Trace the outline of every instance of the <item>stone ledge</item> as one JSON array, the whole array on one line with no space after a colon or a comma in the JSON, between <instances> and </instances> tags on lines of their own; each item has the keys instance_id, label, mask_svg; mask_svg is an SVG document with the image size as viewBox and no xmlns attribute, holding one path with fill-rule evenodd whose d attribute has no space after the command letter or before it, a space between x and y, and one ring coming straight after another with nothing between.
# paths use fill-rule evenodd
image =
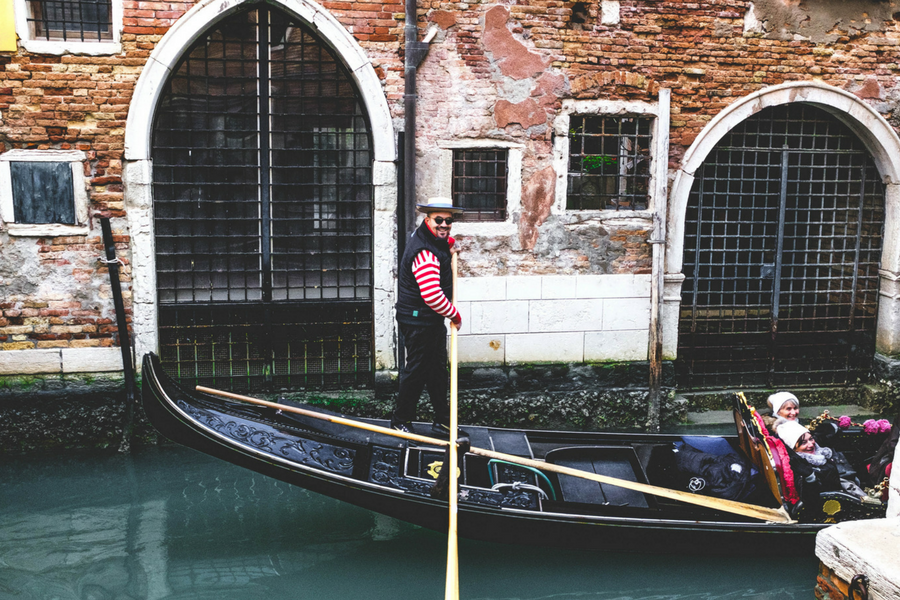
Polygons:
<instances>
[{"instance_id":1,"label":"stone ledge","mask_svg":"<svg viewBox=\"0 0 900 600\"><path fill-rule=\"evenodd\" d=\"M861 574L867 576L869 581L868 588L870 600L893 600L900 597L900 554L896 551L900 540L900 518L843 522L818 532L816 540L816 555L824 566L828 568L839 580L833 584L842 591L855 575Z\"/></svg>"},{"instance_id":2,"label":"stone ledge","mask_svg":"<svg viewBox=\"0 0 900 600\"><path fill-rule=\"evenodd\" d=\"M20 350L0 352L0 375L23 376L21 375L92 373L103 372L121 372L123 367L120 347L108 348L63 348L28 350Z\"/></svg>"}]
</instances>

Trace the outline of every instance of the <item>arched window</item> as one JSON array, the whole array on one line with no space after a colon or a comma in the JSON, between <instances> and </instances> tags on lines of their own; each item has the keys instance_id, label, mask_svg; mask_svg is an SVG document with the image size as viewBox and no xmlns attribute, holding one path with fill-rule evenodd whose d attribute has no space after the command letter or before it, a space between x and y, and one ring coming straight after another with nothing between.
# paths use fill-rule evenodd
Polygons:
<instances>
[{"instance_id":1,"label":"arched window","mask_svg":"<svg viewBox=\"0 0 900 600\"><path fill-rule=\"evenodd\" d=\"M160 353L164 366L181 379L247 390L369 387L372 381L372 210L372 159L370 129L358 90L345 66L311 28L272 7L262 5L223 20L193 45L165 85L156 114L152 144Z\"/></svg>"},{"instance_id":2,"label":"arched window","mask_svg":"<svg viewBox=\"0 0 900 600\"><path fill-rule=\"evenodd\" d=\"M868 372L875 350L875 329L884 218L884 186L868 151L850 129L821 108L803 102L766 108L733 129L717 145L699 169L689 198L685 223L682 297L677 362L680 388L693 389L732 387L772 387L853 383Z\"/></svg>"}]
</instances>

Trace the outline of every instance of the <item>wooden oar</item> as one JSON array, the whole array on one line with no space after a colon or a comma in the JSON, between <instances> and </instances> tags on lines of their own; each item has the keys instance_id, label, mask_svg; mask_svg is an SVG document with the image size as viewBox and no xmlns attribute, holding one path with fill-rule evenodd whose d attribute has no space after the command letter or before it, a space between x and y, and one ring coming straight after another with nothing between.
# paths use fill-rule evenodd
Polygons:
<instances>
[{"instance_id":1,"label":"wooden oar","mask_svg":"<svg viewBox=\"0 0 900 600\"><path fill-rule=\"evenodd\" d=\"M445 586L445 600L458 600L459 596L458 561L458 474L458 454L455 442L451 444L449 455L449 465L445 465L449 470L448 490L449 498L449 516L446 579ZM457 394L458 383L457 378L457 325L451 322L450 353L450 440L456 440L458 427ZM456 306L457 272L458 254L453 252L451 261L452 271L453 289L451 302Z\"/></svg>"},{"instance_id":2,"label":"wooden oar","mask_svg":"<svg viewBox=\"0 0 900 600\"><path fill-rule=\"evenodd\" d=\"M511 462L545 471L568 475L637 491L648 494L761 520L782 523L790 523L794 522L784 508L776 509L708 496L697 495L686 492L596 474L551 463L529 459L475 447L470 447L469 452L477 455ZM443 446L449 445L448 441L412 433L401 432L388 428L340 417L332 416L301 408L267 401L201 386L196 386L197 391L229 398L348 426L427 444Z\"/></svg>"}]
</instances>

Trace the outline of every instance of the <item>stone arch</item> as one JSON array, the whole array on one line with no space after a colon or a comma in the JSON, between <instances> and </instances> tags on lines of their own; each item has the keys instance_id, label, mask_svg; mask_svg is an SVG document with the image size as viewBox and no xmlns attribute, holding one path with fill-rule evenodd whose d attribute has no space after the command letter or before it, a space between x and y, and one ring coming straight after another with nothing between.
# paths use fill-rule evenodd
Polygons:
<instances>
[{"instance_id":1,"label":"stone arch","mask_svg":"<svg viewBox=\"0 0 900 600\"><path fill-rule=\"evenodd\" d=\"M888 122L877 112L853 94L821 82L793 82L760 90L733 103L716 116L700 133L686 153L674 178L667 217L665 319L665 355L674 358L676 350L683 264L685 215L695 175L717 143L736 125L765 108L795 102L805 102L822 108L847 125L856 133L871 154L885 185L885 225L881 266L880 297L876 343L877 351L886 354L900 353L900 138Z\"/></svg>"},{"instance_id":2,"label":"stone arch","mask_svg":"<svg viewBox=\"0 0 900 600\"><path fill-rule=\"evenodd\" d=\"M137 357L158 349L155 260L153 220L151 137L156 108L167 80L191 45L217 23L242 9L251 0L222 0L216 2L204 1L196 5L178 20L158 43L146 63L136 84L126 122L123 175L127 216L131 238L133 324ZM394 303L394 283L391 269L396 255L396 227L397 183L395 162L397 154L396 141L387 100L373 65L356 40L330 12L312 0L273 0L273 4L295 17L308 23L345 63L360 92L369 120L373 144L374 215L375 253L374 260L375 360L377 369L393 368L394 327L391 308Z\"/></svg>"}]
</instances>

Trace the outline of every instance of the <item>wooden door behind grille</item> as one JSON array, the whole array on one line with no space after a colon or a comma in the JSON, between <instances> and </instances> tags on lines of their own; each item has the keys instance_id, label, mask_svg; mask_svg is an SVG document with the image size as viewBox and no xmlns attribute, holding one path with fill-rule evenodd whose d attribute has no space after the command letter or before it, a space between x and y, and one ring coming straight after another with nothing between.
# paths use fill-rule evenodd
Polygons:
<instances>
[{"instance_id":1,"label":"wooden door behind grille","mask_svg":"<svg viewBox=\"0 0 900 600\"><path fill-rule=\"evenodd\" d=\"M153 143L155 229L161 358L166 369L184 381L241 390L358 388L371 386L373 379L373 222L371 133L358 90L345 66L311 28L264 4L219 23L193 46L168 81L157 112Z\"/></svg>"},{"instance_id":2,"label":"wooden door behind grille","mask_svg":"<svg viewBox=\"0 0 900 600\"><path fill-rule=\"evenodd\" d=\"M677 366L680 387L687 389L774 387L850 384L865 376L873 359L878 289L878 274L884 218L884 187L871 158L854 133L828 113L811 105L798 103L765 109L730 132L707 158L693 186L686 215L684 262L685 281L682 295Z\"/></svg>"}]
</instances>

